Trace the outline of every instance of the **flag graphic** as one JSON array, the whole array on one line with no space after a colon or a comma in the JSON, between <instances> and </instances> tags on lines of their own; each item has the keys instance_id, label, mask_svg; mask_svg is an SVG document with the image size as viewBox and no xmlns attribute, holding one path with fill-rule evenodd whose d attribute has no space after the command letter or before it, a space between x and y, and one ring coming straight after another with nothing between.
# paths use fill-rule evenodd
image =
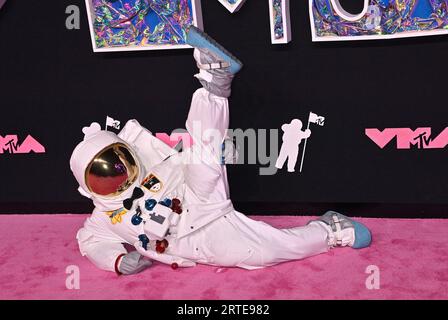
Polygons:
<instances>
[{"instance_id":1,"label":"flag graphic","mask_svg":"<svg viewBox=\"0 0 448 320\"><path fill-rule=\"evenodd\" d=\"M108 126L109 127L112 127L116 129L120 129L120 121L114 119L108 116L107 115L106 122L106 130Z\"/></svg>"},{"instance_id":2,"label":"flag graphic","mask_svg":"<svg viewBox=\"0 0 448 320\"><path fill-rule=\"evenodd\" d=\"M326 117L320 116L312 112L310 112L309 117L309 122L311 123L318 124L320 126L324 126L325 118Z\"/></svg>"},{"instance_id":3,"label":"flag graphic","mask_svg":"<svg viewBox=\"0 0 448 320\"><path fill-rule=\"evenodd\" d=\"M316 124L320 126L324 126L325 121L325 117L321 116L319 116L316 114L310 111L309 116L307 129L309 129L310 123L312 123ZM305 141L302 156L300 168L300 172L302 172L304 161L305 154L307 145L308 138L305 139Z\"/></svg>"}]
</instances>

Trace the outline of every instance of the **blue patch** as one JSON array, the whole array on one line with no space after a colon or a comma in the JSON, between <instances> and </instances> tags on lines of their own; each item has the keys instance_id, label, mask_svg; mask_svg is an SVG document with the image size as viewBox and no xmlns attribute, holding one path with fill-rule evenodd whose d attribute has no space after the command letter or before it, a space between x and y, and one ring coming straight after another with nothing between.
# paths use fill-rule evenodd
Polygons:
<instances>
[{"instance_id":1,"label":"blue patch","mask_svg":"<svg viewBox=\"0 0 448 320\"><path fill-rule=\"evenodd\" d=\"M141 240L142 244L142 247L146 250L148 250L147 247L149 243L149 238L144 234L142 234L138 236L140 242Z\"/></svg>"}]
</instances>

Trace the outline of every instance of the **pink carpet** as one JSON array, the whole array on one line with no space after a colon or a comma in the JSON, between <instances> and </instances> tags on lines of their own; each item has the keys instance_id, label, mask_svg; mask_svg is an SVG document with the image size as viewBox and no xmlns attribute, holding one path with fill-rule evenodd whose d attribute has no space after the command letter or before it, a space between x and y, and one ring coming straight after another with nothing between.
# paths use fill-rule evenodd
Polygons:
<instances>
[{"instance_id":1,"label":"pink carpet","mask_svg":"<svg viewBox=\"0 0 448 320\"><path fill-rule=\"evenodd\" d=\"M222 268L203 266L173 271L170 267L158 264L140 275L125 277L97 270L88 260L80 256L74 236L78 228L82 225L85 215L1 215L0 220L0 299L195 299L432 299L448 299L448 220L359 219L371 228L374 238L372 247L359 251L348 248L336 249L328 253L301 261L290 262L262 270L248 271L232 268ZM280 227L285 227L304 224L310 218L281 216L277 217L254 217ZM66 288L66 268L71 264L80 268L80 290L70 290ZM365 271L369 265L376 265L380 271L380 290L367 290L365 283L368 276Z\"/></svg>"}]
</instances>

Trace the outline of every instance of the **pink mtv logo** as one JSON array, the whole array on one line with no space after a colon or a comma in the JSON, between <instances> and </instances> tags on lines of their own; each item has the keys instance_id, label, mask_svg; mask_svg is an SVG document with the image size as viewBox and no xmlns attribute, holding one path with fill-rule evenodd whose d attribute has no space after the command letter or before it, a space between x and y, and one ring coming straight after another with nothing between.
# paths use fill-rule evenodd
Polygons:
<instances>
[{"instance_id":1,"label":"pink mtv logo","mask_svg":"<svg viewBox=\"0 0 448 320\"><path fill-rule=\"evenodd\" d=\"M30 135L27 136L23 142L19 144L17 135L7 135L4 137L0 136L0 155L6 152L12 154L24 154L33 152L36 153L45 153L45 147L42 145L35 139Z\"/></svg>"},{"instance_id":2,"label":"pink mtv logo","mask_svg":"<svg viewBox=\"0 0 448 320\"><path fill-rule=\"evenodd\" d=\"M439 135L432 137L432 130L428 126L414 130L407 128L387 128L381 131L375 128L365 129L365 134L382 149L390 143L394 139L396 139L396 149L411 149L412 146L416 146L419 149L444 149L448 144L448 127L443 130Z\"/></svg>"}]
</instances>

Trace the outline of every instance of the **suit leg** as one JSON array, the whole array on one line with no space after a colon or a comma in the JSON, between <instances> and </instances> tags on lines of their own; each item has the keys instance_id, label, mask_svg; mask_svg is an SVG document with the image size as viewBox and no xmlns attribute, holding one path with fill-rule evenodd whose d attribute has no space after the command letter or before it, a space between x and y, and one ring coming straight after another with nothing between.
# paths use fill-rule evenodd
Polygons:
<instances>
[{"instance_id":1,"label":"suit leg","mask_svg":"<svg viewBox=\"0 0 448 320\"><path fill-rule=\"evenodd\" d=\"M278 229L264 222L253 220L241 213L235 212L232 221L241 234L243 235L247 244L253 250L253 254L248 258L239 264L240 268L253 269L270 266L283 262L302 259L329 251L328 240L328 232L322 227L314 224L303 226L284 229Z\"/></svg>"},{"instance_id":2,"label":"suit leg","mask_svg":"<svg viewBox=\"0 0 448 320\"><path fill-rule=\"evenodd\" d=\"M186 123L186 127L193 139L193 145L187 152L189 158L185 167L185 175L186 183L190 190L194 195L196 202L217 202L229 199L229 189L227 179L226 167L221 163L222 151L222 143L226 137L229 124L229 106L227 98L220 97L207 91L206 89L200 88L194 93L190 109Z\"/></svg>"}]
</instances>

